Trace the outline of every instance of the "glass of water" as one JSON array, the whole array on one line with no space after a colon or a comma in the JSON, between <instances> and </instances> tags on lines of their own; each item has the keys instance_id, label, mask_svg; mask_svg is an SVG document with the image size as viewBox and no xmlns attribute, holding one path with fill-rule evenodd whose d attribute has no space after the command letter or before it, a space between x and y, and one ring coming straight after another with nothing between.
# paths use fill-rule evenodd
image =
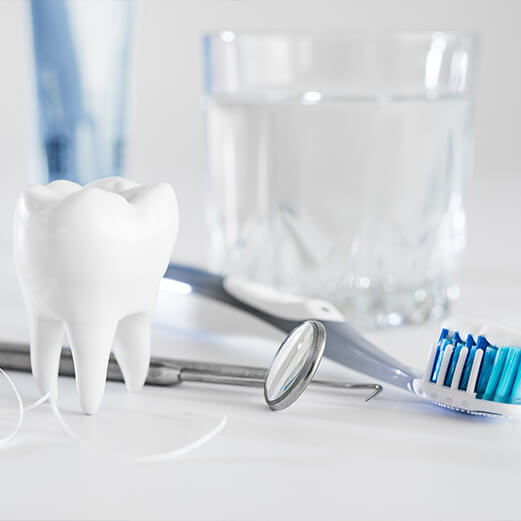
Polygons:
<instances>
[{"instance_id":1,"label":"glass of water","mask_svg":"<svg viewBox=\"0 0 521 521\"><path fill-rule=\"evenodd\" d=\"M457 290L452 277L465 243L465 217L463 200L471 173L471 110L475 43L473 35L441 32L406 32L371 34L241 33L222 31L204 37L204 95L207 133L208 207L214 268L229 274L238 274L294 294L316 296L330 300L358 325L372 327L422 321L432 315L441 316Z\"/></svg>"}]
</instances>

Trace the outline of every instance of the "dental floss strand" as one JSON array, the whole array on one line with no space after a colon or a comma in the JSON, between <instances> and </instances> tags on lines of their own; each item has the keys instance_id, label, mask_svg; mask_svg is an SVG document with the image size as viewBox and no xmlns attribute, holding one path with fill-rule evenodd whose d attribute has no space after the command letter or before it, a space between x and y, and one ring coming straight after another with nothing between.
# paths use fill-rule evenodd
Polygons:
<instances>
[{"instance_id":1,"label":"dental floss strand","mask_svg":"<svg viewBox=\"0 0 521 521\"><path fill-rule=\"evenodd\" d=\"M52 410L60 426L67 435L74 441L83 446L88 447L88 443L75 433L72 428L68 425L60 411L57 404L57 389L56 387L31 404L24 408L21 396L15 384L6 372L0 367L0 372L6 379L12 389L17 401L18 409L18 419L15 427L11 433L5 437L0 439L0 448L4 448L7 444L15 438L22 426L24 419L26 413L37 408L46 402L49 401ZM149 456L144 456L135 458L131 458L132 461L140 463L163 462L172 461L180 458L200 448L209 442L226 428L228 417L224 413L218 424L207 433L201 437L181 447Z\"/></svg>"},{"instance_id":2,"label":"dental floss strand","mask_svg":"<svg viewBox=\"0 0 521 521\"><path fill-rule=\"evenodd\" d=\"M135 458L131 458L132 461L140 463L154 462L171 461L175 460L203 446L217 436L225 427L227 423L227 415L223 415L219 423L206 434L192 442L178 448L149 456L144 456ZM56 399L57 393L53 395L49 393L50 403L53 412L62 428L71 439L83 446L88 447L88 443L75 433L71 427L66 422L58 408Z\"/></svg>"},{"instance_id":3,"label":"dental floss strand","mask_svg":"<svg viewBox=\"0 0 521 521\"><path fill-rule=\"evenodd\" d=\"M24 408L21 396L15 384L6 372L0 367L0 373L4 376L11 387L17 401L18 409L18 420L16 425L12 432L7 436L0 439L0 447L4 446L16 436L21 428L26 413L36 408L48 400L52 396L52 391L50 391L31 404Z\"/></svg>"},{"instance_id":4,"label":"dental floss strand","mask_svg":"<svg viewBox=\"0 0 521 521\"><path fill-rule=\"evenodd\" d=\"M17 388L12 380L9 376L4 370L0 368L0 373L4 376L11 387L12 388L16 398L18 407L18 420L16 425L13 431L7 436L1 439L0 440L0 447L4 446L16 436L22 425L24 417L24 411L23 402L20 394Z\"/></svg>"},{"instance_id":5,"label":"dental floss strand","mask_svg":"<svg viewBox=\"0 0 521 521\"><path fill-rule=\"evenodd\" d=\"M137 461L141 463L150 462L171 461L179 458L203 446L217 436L226 427L228 418L225 413L219 423L205 435L191 443L177 449L149 456L137 458Z\"/></svg>"}]
</instances>

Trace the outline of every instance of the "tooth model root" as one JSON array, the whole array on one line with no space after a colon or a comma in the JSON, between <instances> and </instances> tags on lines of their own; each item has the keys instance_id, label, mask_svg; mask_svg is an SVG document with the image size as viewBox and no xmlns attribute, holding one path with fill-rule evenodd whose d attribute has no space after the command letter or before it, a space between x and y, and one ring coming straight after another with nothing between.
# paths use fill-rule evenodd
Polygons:
<instances>
[{"instance_id":1,"label":"tooth model root","mask_svg":"<svg viewBox=\"0 0 521 521\"><path fill-rule=\"evenodd\" d=\"M62 345L64 330L62 321L43 318L35 314L31 320L31 359L32 371L37 385L41 393L45 394L51 391L55 387L57 380L59 368L59 362Z\"/></svg>"},{"instance_id":2,"label":"tooth model root","mask_svg":"<svg viewBox=\"0 0 521 521\"><path fill-rule=\"evenodd\" d=\"M151 348L150 337L150 313L142 312L125 317L119 321L116 328L114 324L101 321L73 322L67 324L67 332L72 352L80 401L83 409L91 415L97 411L103 396L109 355L112 346L123 375L127 389L133 392L143 388L148 372ZM52 391L56 385L59 368L59 363L64 333L63 321L34 316L31 325L31 356L32 370L39 389L42 394Z\"/></svg>"},{"instance_id":3,"label":"tooth model root","mask_svg":"<svg viewBox=\"0 0 521 521\"><path fill-rule=\"evenodd\" d=\"M150 314L143 312L131 315L124 318L119 322L116 333L114 345L114 352L117 359L125 381L127 389L133 392L141 389L145 382L147 375L149 366L151 346L150 343Z\"/></svg>"},{"instance_id":4,"label":"tooth model root","mask_svg":"<svg viewBox=\"0 0 521 521\"><path fill-rule=\"evenodd\" d=\"M115 334L116 326L114 322L105 322L101 320L91 320L93 321L67 323L66 327L73 358L78 393L81 407L88 414L95 414L99 408L104 394L105 384L109 357Z\"/></svg>"}]
</instances>

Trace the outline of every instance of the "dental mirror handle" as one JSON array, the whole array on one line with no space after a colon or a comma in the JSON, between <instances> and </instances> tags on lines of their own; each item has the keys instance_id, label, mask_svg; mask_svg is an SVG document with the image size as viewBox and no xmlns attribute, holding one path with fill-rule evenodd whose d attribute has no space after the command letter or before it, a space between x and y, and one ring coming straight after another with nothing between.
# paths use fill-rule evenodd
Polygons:
<instances>
[{"instance_id":1,"label":"dental mirror handle","mask_svg":"<svg viewBox=\"0 0 521 521\"><path fill-rule=\"evenodd\" d=\"M170 386L179 384L185 381L257 386L259 381L261 386L266 375L266 370L261 368L183 360L176 360L152 357L146 381L146 385L165 386ZM20 343L0 342L0 367L5 370L10 370L26 372L31 372L30 351L28 345ZM71 351L63 348L60 359L59 376L75 377L74 365ZM106 380L120 382L124 381L120 368L115 358L111 355L109 360Z\"/></svg>"},{"instance_id":2,"label":"dental mirror handle","mask_svg":"<svg viewBox=\"0 0 521 521\"><path fill-rule=\"evenodd\" d=\"M262 387L264 384L264 378L257 378L253 376L238 376L234 374L203 372L183 368L180 372L180 381L185 382L193 382L217 384L232 385L251 387Z\"/></svg>"},{"instance_id":3,"label":"dental mirror handle","mask_svg":"<svg viewBox=\"0 0 521 521\"><path fill-rule=\"evenodd\" d=\"M257 386L263 384L266 374L266 370L261 368L184 360L180 360L152 357L146 381L146 385L165 386L172 386L185 381ZM5 370L10 370L26 372L31 372L30 351L28 345L20 343L0 342L0 367ZM74 365L71 351L63 348L60 359L59 376L75 377ZM120 368L115 358L111 355L109 359L107 374L107 380L120 382L124 381Z\"/></svg>"},{"instance_id":4,"label":"dental mirror handle","mask_svg":"<svg viewBox=\"0 0 521 521\"><path fill-rule=\"evenodd\" d=\"M263 387L267 372L264 368L184 360L175 360L152 357L146 383L147 385L164 386L170 386L179 384L183 382L194 382L233 385L253 387ZM0 345L0 366L5 370L10 370L26 372L31 372L29 348L27 344L3 342ZM328 387L350 389L370 389L374 390L365 400L369 400L381 391L381 387L377 384L352 384L344 381L324 380L312 380L310 384ZM60 360L59 375L75 377L72 355L70 349L63 349ZM123 377L116 359L111 355L108 366L107 379L113 381L123 382Z\"/></svg>"},{"instance_id":5,"label":"dental mirror handle","mask_svg":"<svg viewBox=\"0 0 521 521\"><path fill-rule=\"evenodd\" d=\"M176 385L182 382L195 382L218 383L236 385L262 385L266 376L266 370L259 367L253 367L184 360L174 360L167 358L151 357L146 384L164 386ZM0 368L10 371L21 371L27 373L31 373L31 359L28 345L14 342L0 342ZM60 376L75 376L71 349L63 349L61 353L59 372ZM123 382L123 376L115 357L110 355L107 371L107 380L115 382Z\"/></svg>"},{"instance_id":6,"label":"dental mirror handle","mask_svg":"<svg viewBox=\"0 0 521 521\"><path fill-rule=\"evenodd\" d=\"M255 304L251 297L241 298L237 292L233 295L225 289L226 279L222 276L200 269L171 263L164 277L190 285L192 292L215 300L224 303L258 318L287 333L292 330L303 321L312 318L319 320L325 325L327 332L327 342L324 355L328 358L345 366L385 382L410 391L414 380L423 376L420 372L403 364L378 348L366 339L345 321L341 321L337 319L329 320L323 317L304 316L298 317L293 313L289 319L269 313L270 306ZM291 301L286 307L291 308Z\"/></svg>"}]
</instances>

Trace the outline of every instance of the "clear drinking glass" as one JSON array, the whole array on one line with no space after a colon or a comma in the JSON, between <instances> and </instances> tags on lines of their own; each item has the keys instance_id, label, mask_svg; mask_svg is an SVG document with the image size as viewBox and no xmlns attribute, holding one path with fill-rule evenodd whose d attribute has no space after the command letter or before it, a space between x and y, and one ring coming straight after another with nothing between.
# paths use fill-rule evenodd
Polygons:
<instances>
[{"instance_id":1,"label":"clear drinking glass","mask_svg":"<svg viewBox=\"0 0 521 521\"><path fill-rule=\"evenodd\" d=\"M34 52L37 85L40 144L41 183L60 179L69 179L83 184L97 178L120 174L125 140L126 106L129 80L130 42L132 32L134 0L31 0L31 6Z\"/></svg>"},{"instance_id":2,"label":"clear drinking glass","mask_svg":"<svg viewBox=\"0 0 521 521\"><path fill-rule=\"evenodd\" d=\"M475 43L472 35L441 32L408 32L373 34L239 33L223 31L204 37L205 108L207 132L208 211L215 268L227 273L239 274L291 293L323 297L335 303L349 319L363 326L393 325L422 321L431 314L442 315L450 298L457 292L453 284L454 270L465 243L465 218L463 199L471 172L471 89Z\"/></svg>"}]
</instances>

